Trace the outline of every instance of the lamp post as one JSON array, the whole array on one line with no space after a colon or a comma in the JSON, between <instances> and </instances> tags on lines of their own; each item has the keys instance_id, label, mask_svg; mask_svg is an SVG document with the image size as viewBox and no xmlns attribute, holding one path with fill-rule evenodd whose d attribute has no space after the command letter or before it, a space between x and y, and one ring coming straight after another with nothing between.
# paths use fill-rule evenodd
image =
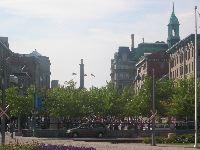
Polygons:
<instances>
[{"instance_id":1,"label":"lamp post","mask_svg":"<svg viewBox=\"0 0 200 150\"><path fill-rule=\"evenodd\" d=\"M195 72L194 74L195 78L195 143L194 147L196 148L199 146L197 145L198 139L198 133L197 118L197 60L198 56L197 47L197 14L196 16L197 12L197 6L195 6L195 59L194 57L195 63L195 70L194 68Z\"/></svg>"},{"instance_id":2,"label":"lamp post","mask_svg":"<svg viewBox=\"0 0 200 150\"><path fill-rule=\"evenodd\" d=\"M6 64L5 53L4 55L5 51L3 49L2 52L2 110L4 111L6 106L5 91L5 89L7 85L6 74ZM1 131L2 137L1 142L4 146L5 142L5 115L2 115L1 120Z\"/></svg>"},{"instance_id":3,"label":"lamp post","mask_svg":"<svg viewBox=\"0 0 200 150\"><path fill-rule=\"evenodd\" d=\"M154 73L154 69L153 67L152 74L152 106L153 110L152 108L153 116L155 113L155 78ZM155 115L152 119L152 141L151 145L154 146L156 146L155 139Z\"/></svg>"}]
</instances>

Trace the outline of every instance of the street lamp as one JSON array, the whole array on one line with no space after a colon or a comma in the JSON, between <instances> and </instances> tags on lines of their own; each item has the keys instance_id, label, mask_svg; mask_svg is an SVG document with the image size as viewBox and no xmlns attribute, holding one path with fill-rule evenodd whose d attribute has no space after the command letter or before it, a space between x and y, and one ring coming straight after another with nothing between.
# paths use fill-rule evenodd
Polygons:
<instances>
[{"instance_id":1,"label":"street lamp","mask_svg":"<svg viewBox=\"0 0 200 150\"><path fill-rule=\"evenodd\" d=\"M197 14L196 16L197 12L197 6L195 6L195 53L194 57L195 55L194 61L195 59L195 70L194 68L195 72L194 74L195 78L195 143L194 147L196 148L199 146L197 145L198 139L198 132L197 117L197 60L198 56L197 47Z\"/></svg>"},{"instance_id":2,"label":"street lamp","mask_svg":"<svg viewBox=\"0 0 200 150\"><path fill-rule=\"evenodd\" d=\"M6 106L5 93L5 88L7 87L6 72L6 60L4 52L5 53L4 49L2 52L2 110L4 111ZM1 130L2 138L1 143L4 144L5 144L5 115L3 115L1 119Z\"/></svg>"},{"instance_id":3,"label":"street lamp","mask_svg":"<svg viewBox=\"0 0 200 150\"><path fill-rule=\"evenodd\" d=\"M152 107L153 109L152 110L153 114L152 115L156 114L155 113L155 81L154 68L152 70ZM155 115L152 119L152 144L150 145L155 146L156 146L155 139Z\"/></svg>"}]
</instances>

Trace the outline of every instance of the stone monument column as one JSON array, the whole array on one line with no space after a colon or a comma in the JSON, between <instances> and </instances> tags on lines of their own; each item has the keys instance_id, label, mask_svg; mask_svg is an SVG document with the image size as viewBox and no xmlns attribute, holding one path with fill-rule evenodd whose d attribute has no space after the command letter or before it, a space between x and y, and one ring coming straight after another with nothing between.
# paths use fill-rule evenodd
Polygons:
<instances>
[{"instance_id":1,"label":"stone monument column","mask_svg":"<svg viewBox=\"0 0 200 150\"><path fill-rule=\"evenodd\" d=\"M79 64L80 66L80 89L84 88L84 68L83 59L81 59L81 64Z\"/></svg>"}]
</instances>

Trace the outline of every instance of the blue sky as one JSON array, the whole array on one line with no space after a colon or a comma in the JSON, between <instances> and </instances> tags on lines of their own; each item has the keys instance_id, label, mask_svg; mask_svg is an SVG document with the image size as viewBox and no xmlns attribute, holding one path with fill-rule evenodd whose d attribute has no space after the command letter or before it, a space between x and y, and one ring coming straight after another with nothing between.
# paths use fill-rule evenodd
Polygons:
<instances>
[{"instance_id":1,"label":"blue sky","mask_svg":"<svg viewBox=\"0 0 200 150\"><path fill-rule=\"evenodd\" d=\"M167 26L172 10L172 0L0 0L0 7L1 11L0 16L1 22L0 27L1 29L0 36L4 36L9 37L10 50L19 53L29 53L36 49L41 54L49 57L51 62L51 79L59 79L61 84L72 79L79 83L79 76L72 76L72 72L79 73L79 69L80 59L84 59L85 69L85 73L89 75L85 79L85 87L97 86L99 87L106 84L106 80L110 81L110 62L119 46L131 46L130 34L135 34L135 46L142 41L143 36L145 41L145 42L166 41L167 37ZM180 24L180 34L182 39L191 33L194 33L194 6L197 5L200 11L200 0L174 0L175 6L175 13L179 20ZM95 78L90 76L91 73L95 75Z\"/></svg>"}]
</instances>

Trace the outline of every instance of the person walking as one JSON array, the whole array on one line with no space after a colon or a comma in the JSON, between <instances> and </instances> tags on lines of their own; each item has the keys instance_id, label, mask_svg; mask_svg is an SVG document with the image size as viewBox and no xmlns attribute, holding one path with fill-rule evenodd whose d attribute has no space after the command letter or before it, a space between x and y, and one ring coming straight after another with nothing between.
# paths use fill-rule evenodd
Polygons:
<instances>
[{"instance_id":1,"label":"person walking","mask_svg":"<svg viewBox=\"0 0 200 150\"><path fill-rule=\"evenodd\" d=\"M14 121L11 121L10 126L10 131L12 140L14 136L13 132L14 133L15 126Z\"/></svg>"}]
</instances>

